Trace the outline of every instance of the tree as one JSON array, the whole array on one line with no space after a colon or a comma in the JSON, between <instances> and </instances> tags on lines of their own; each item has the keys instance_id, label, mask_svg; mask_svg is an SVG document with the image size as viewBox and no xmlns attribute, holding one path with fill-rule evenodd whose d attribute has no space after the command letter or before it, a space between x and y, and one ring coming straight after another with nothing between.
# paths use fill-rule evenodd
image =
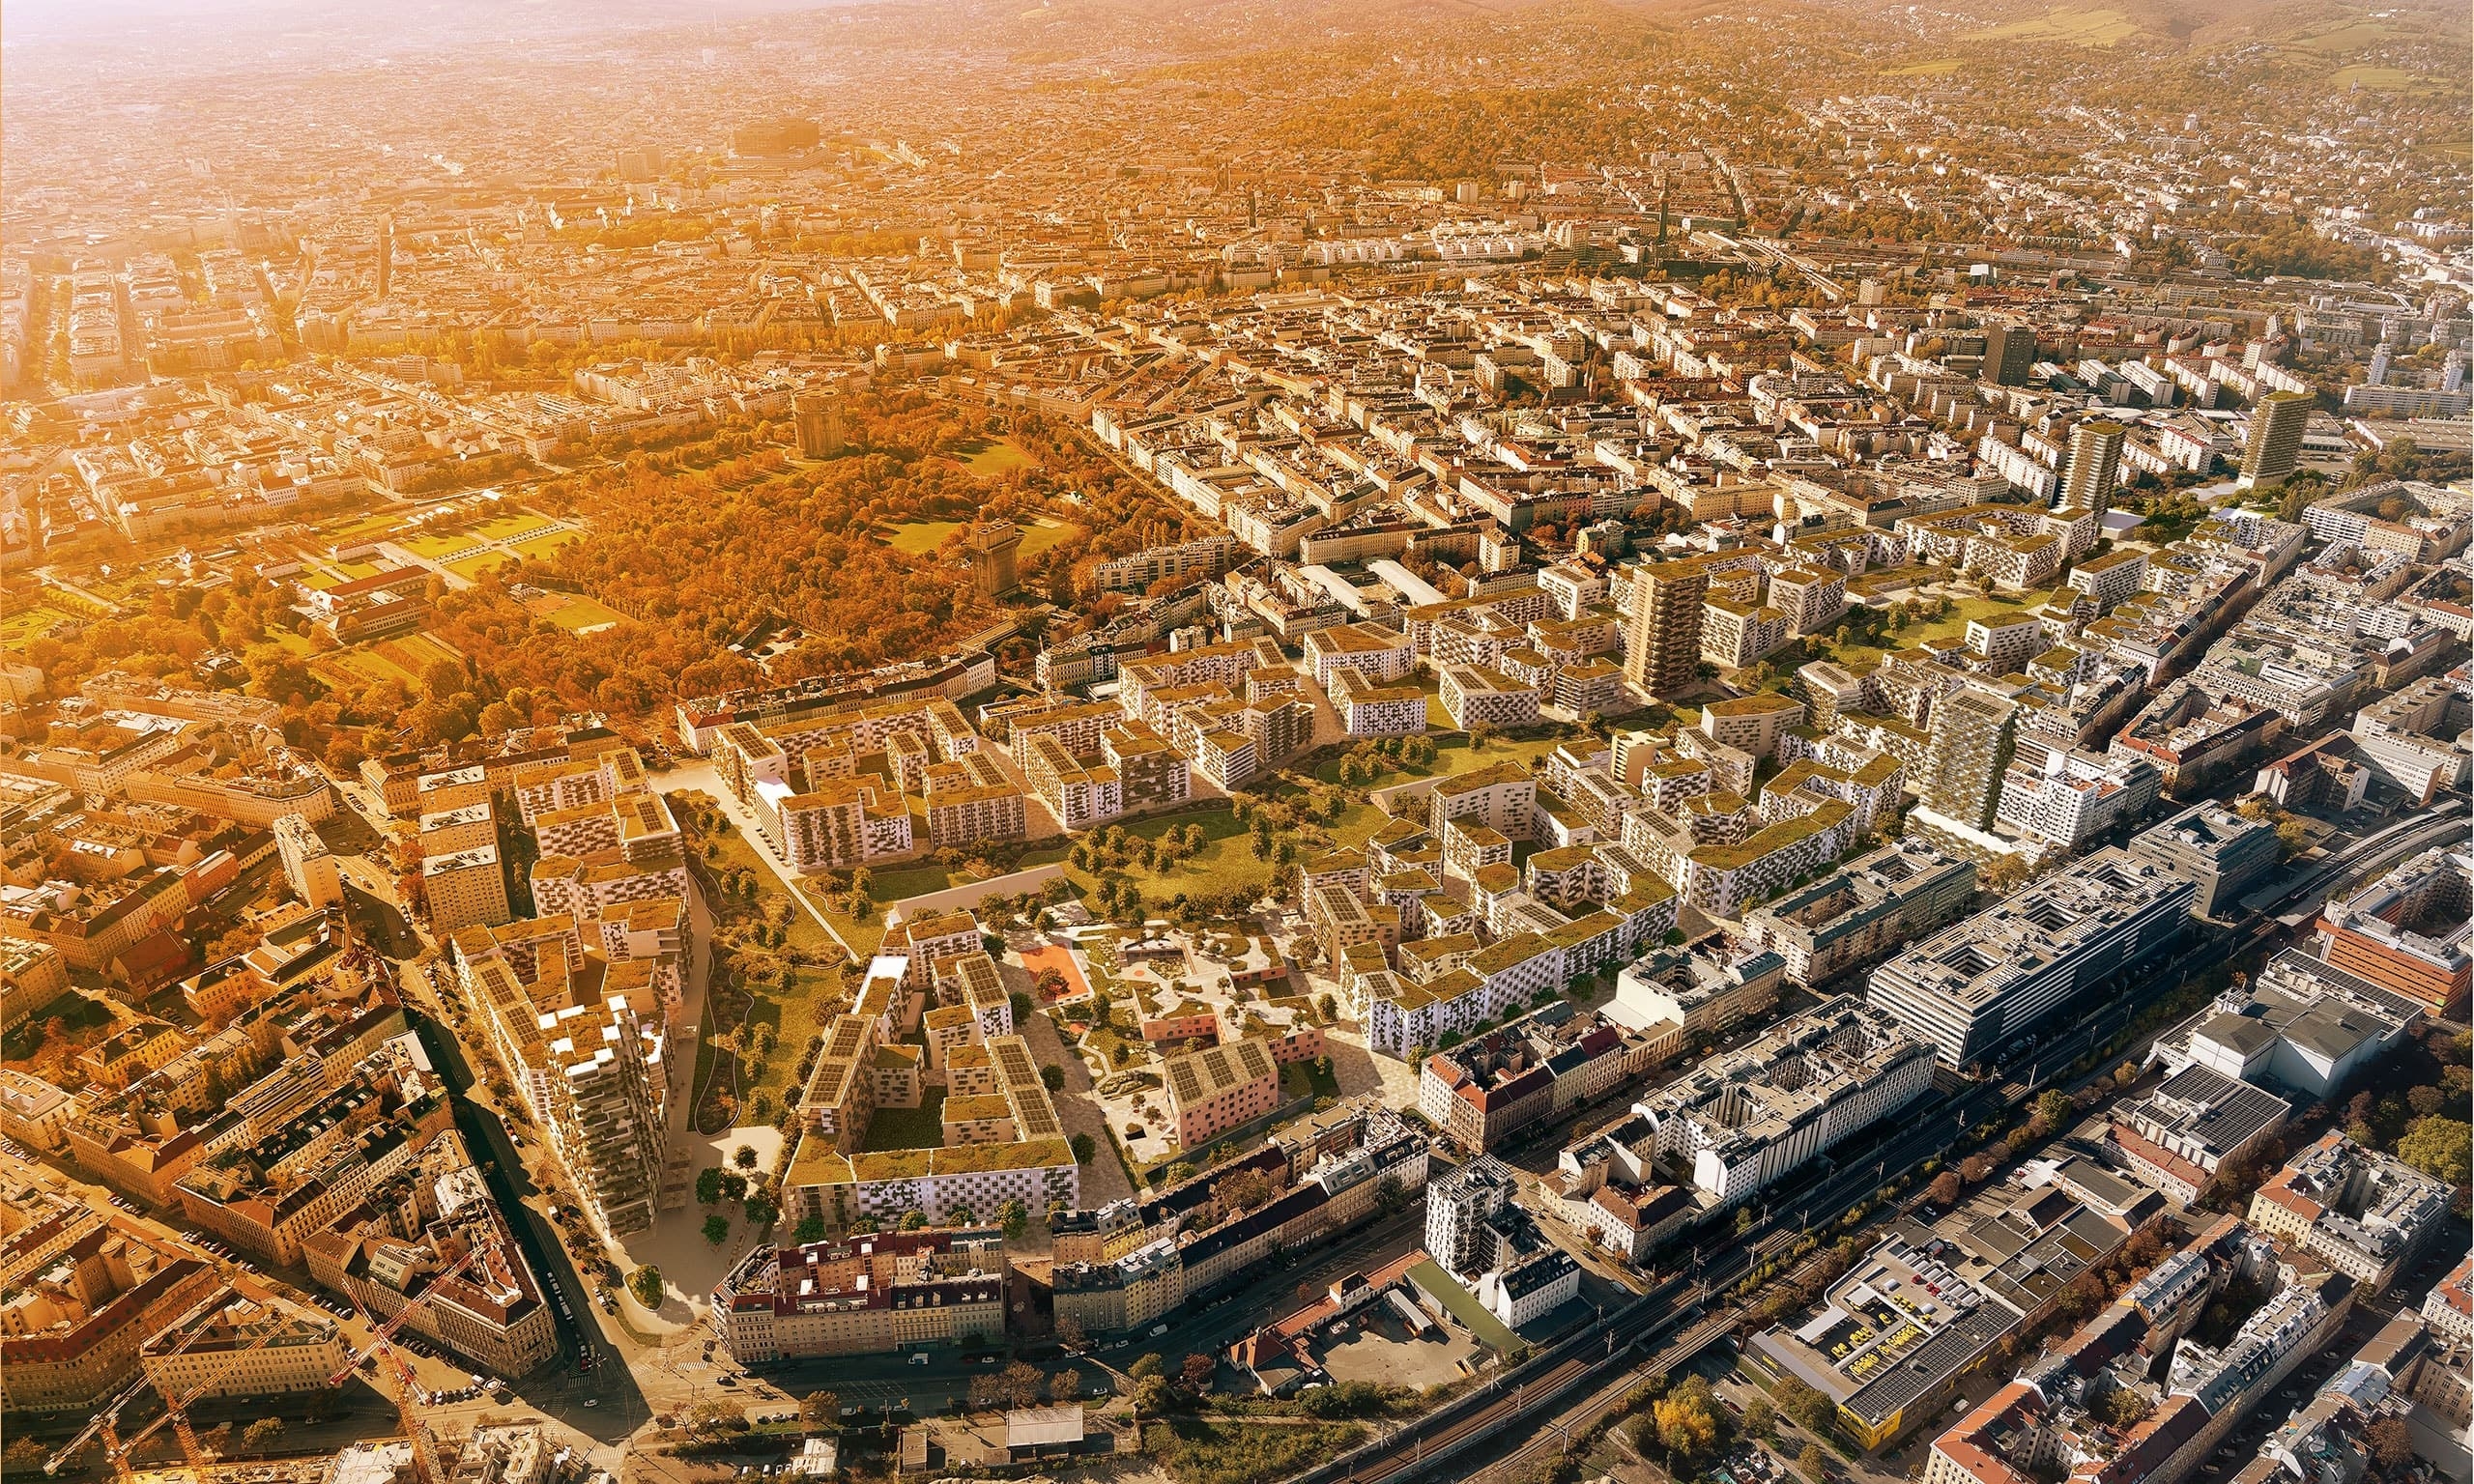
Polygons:
<instances>
[{"instance_id":1,"label":"tree","mask_svg":"<svg viewBox=\"0 0 2474 1484\"><path fill-rule=\"evenodd\" d=\"M800 1245L808 1245L823 1241L826 1236L826 1224L820 1215L811 1213L801 1217L794 1228L793 1241Z\"/></svg>"},{"instance_id":2,"label":"tree","mask_svg":"<svg viewBox=\"0 0 2474 1484\"><path fill-rule=\"evenodd\" d=\"M2416 1118L2397 1145L2397 1156L2410 1165L2456 1187L2467 1184L2470 1166L2474 1166L2474 1124L2440 1116Z\"/></svg>"},{"instance_id":3,"label":"tree","mask_svg":"<svg viewBox=\"0 0 2474 1484\"><path fill-rule=\"evenodd\" d=\"M730 1232L729 1218L718 1212L707 1216L701 1227L702 1234L708 1244L718 1247L728 1239Z\"/></svg>"},{"instance_id":4,"label":"tree","mask_svg":"<svg viewBox=\"0 0 2474 1484\"><path fill-rule=\"evenodd\" d=\"M770 1194L757 1193L747 1197L742 1209L745 1219L751 1226L760 1228L769 1226L778 1218L778 1211Z\"/></svg>"},{"instance_id":5,"label":"tree","mask_svg":"<svg viewBox=\"0 0 2474 1484\"><path fill-rule=\"evenodd\" d=\"M1006 1365L997 1378L1005 1400L1013 1407L1025 1408L1037 1405L1040 1399L1045 1378L1038 1368L1022 1361L1018 1360Z\"/></svg>"},{"instance_id":6,"label":"tree","mask_svg":"<svg viewBox=\"0 0 2474 1484\"><path fill-rule=\"evenodd\" d=\"M1079 1351L1087 1342L1088 1336L1079 1321L1070 1314L1058 1316L1054 1327L1054 1334L1059 1345L1069 1351Z\"/></svg>"},{"instance_id":7,"label":"tree","mask_svg":"<svg viewBox=\"0 0 2474 1484\"><path fill-rule=\"evenodd\" d=\"M286 1425L281 1417L268 1416L252 1421L243 1432L244 1444L253 1451L264 1452L279 1440L285 1432Z\"/></svg>"},{"instance_id":8,"label":"tree","mask_svg":"<svg viewBox=\"0 0 2474 1484\"><path fill-rule=\"evenodd\" d=\"M719 1167L706 1167L699 1173L696 1185L696 1196L699 1203L707 1206L717 1205L723 1200L725 1172Z\"/></svg>"},{"instance_id":9,"label":"tree","mask_svg":"<svg viewBox=\"0 0 2474 1484\"><path fill-rule=\"evenodd\" d=\"M647 1309L657 1309L663 1300L664 1289L662 1276L658 1269L651 1265L643 1265L632 1270L627 1276L626 1285L630 1293Z\"/></svg>"},{"instance_id":10,"label":"tree","mask_svg":"<svg viewBox=\"0 0 2474 1484\"><path fill-rule=\"evenodd\" d=\"M2031 1127L2036 1136L2044 1136L2060 1128L2074 1111L2072 1100L2068 1094L2056 1090L2050 1090L2037 1097L2031 1118Z\"/></svg>"},{"instance_id":11,"label":"tree","mask_svg":"<svg viewBox=\"0 0 2474 1484\"><path fill-rule=\"evenodd\" d=\"M1166 1377L1156 1375L1138 1377L1133 1394L1134 1407L1137 1415L1146 1414L1158 1415L1168 1411L1173 1401L1173 1394Z\"/></svg>"},{"instance_id":12,"label":"tree","mask_svg":"<svg viewBox=\"0 0 2474 1484\"><path fill-rule=\"evenodd\" d=\"M1827 1396L1816 1388L1798 1379L1790 1377L1782 1381L1773 1390L1778 1407L1808 1429L1817 1432L1827 1429L1834 1419L1835 1408Z\"/></svg>"},{"instance_id":13,"label":"tree","mask_svg":"<svg viewBox=\"0 0 2474 1484\"><path fill-rule=\"evenodd\" d=\"M2138 1423L2153 1412L2153 1404L2143 1394L2127 1387L2120 1387L2110 1393L2105 1399L2104 1412L2108 1420L2117 1427L2128 1428Z\"/></svg>"},{"instance_id":14,"label":"tree","mask_svg":"<svg viewBox=\"0 0 2474 1484\"><path fill-rule=\"evenodd\" d=\"M1935 1178L1928 1189L1930 1199L1943 1208L1954 1206L1964 1189L1961 1178L1957 1171L1944 1170Z\"/></svg>"},{"instance_id":15,"label":"tree","mask_svg":"<svg viewBox=\"0 0 2474 1484\"><path fill-rule=\"evenodd\" d=\"M750 1146L742 1144L733 1152L733 1162L738 1169L750 1171L755 1169L759 1161L757 1152Z\"/></svg>"},{"instance_id":16,"label":"tree","mask_svg":"<svg viewBox=\"0 0 2474 1484\"><path fill-rule=\"evenodd\" d=\"M1806 1442L1796 1457L1796 1466L1809 1480L1820 1481L1827 1477L1828 1456L1817 1442Z\"/></svg>"},{"instance_id":17,"label":"tree","mask_svg":"<svg viewBox=\"0 0 2474 1484\"><path fill-rule=\"evenodd\" d=\"M831 1424L838 1420L840 1405L837 1393L820 1389L807 1394L801 1402L801 1412L804 1418L811 1423Z\"/></svg>"},{"instance_id":18,"label":"tree","mask_svg":"<svg viewBox=\"0 0 2474 1484\"><path fill-rule=\"evenodd\" d=\"M1259 1208L1268 1203L1275 1193L1267 1177L1261 1171L1249 1169L1221 1181L1214 1192L1220 1203L1232 1213L1243 1213Z\"/></svg>"},{"instance_id":19,"label":"tree","mask_svg":"<svg viewBox=\"0 0 2474 1484\"><path fill-rule=\"evenodd\" d=\"M1185 1356L1180 1367L1180 1381L1187 1390L1199 1396L1208 1391L1217 1373L1217 1359L1209 1355L1194 1353Z\"/></svg>"},{"instance_id":20,"label":"tree","mask_svg":"<svg viewBox=\"0 0 2474 1484\"><path fill-rule=\"evenodd\" d=\"M1135 1360L1127 1369L1128 1374L1137 1380L1162 1376L1164 1372L1163 1362L1157 1353L1146 1353Z\"/></svg>"},{"instance_id":21,"label":"tree","mask_svg":"<svg viewBox=\"0 0 2474 1484\"><path fill-rule=\"evenodd\" d=\"M2414 1441L2408 1424L2403 1417L2389 1415L2373 1421L2364 1434L2373 1459L2383 1474L2391 1478L2400 1477L2415 1457Z\"/></svg>"},{"instance_id":22,"label":"tree","mask_svg":"<svg viewBox=\"0 0 2474 1484\"><path fill-rule=\"evenodd\" d=\"M0 1449L0 1463L8 1466L9 1471L39 1470L49 1454L45 1446L35 1439L21 1434L9 1441L4 1449Z\"/></svg>"},{"instance_id":23,"label":"tree","mask_svg":"<svg viewBox=\"0 0 2474 1484\"><path fill-rule=\"evenodd\" d=\"M1051 1092L1061 1091L1065 1083L1065 1075L1061 1067L1054 1064L1042 1065L1040 1071L1040 1077L1045 1088Z\"/></svg>"},{"instance_id":24,"label":"tree","mask_svg":"<svg viewBox=\"0 0 2474 1484\"><path fill-rule=\"evenodd\" d=\"M1712 1449L1717 1441L1718 1425L1708 1406L1697 1395L1672 1394L1653 1404L1652 1413L1659 1445L1670 1460L1690 1460Z\"/></svg>"},{"instance_id":25,"label":"tree","mask_svg":"<svg viewBox=\"0 0 2474 1484\"><path fill-rule=\"evenodd\" d=\"M1019 1199L1009 1198L998 1205L993 1214L995 1221L1007 1241L1019 1241L1026 1231L1029 1223L1029 1212Z\"/></svg>"},{"instance_id":26,"label":"tree","mask_svg":"<svg viewBox=\"0 0 2474 1484\"><path fill-rule=\"evenodd\" d=\"M1774 1431L1775 1421L1774 1408L1768 1400L1756 1398L1746 1405L1743 1414L1743 1428L1745 1433L1753 1438L1766 1439Z\"/></svg>"},{"instance_id":27,"label":"tree","mask_svg":"<svg viewBox=\"0 0 2474 1484\"><path fill-rule=\"evenodd\" d=\"M1078 1165L1088 1165L1096 1155L1097 1145L1093 1136L1087 1133L1079 1132L1072 1135L1069 1143L1072 1154Z\"/></svg>"},{"instance_id":28,"label":"tree","mask_svg":"<svg viewBox=\"0 0 2474 1484\"><path fill-rule=\"evenodd\" d=\"M1996 1167L1996 1161L1988 1155L1979 1153L1971 1156L1962 1162L1959 1172L1963 1180L1971 1184L1978 1184L1991 1177Z\"/></svg>"}]
</instances>

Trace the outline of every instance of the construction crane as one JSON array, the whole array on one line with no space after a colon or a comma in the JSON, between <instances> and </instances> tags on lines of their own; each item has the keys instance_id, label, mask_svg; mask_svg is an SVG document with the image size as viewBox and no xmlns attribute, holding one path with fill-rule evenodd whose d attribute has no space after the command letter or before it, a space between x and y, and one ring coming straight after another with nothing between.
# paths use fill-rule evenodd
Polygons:
<instances>
[{"instance_id":1,"label":"construction crane","mask_svg":"<svg viewBox=\"0 0 2474 1484\"><path fill-rule=\"evenodd\" d=\"M55 1474L67 1462L100 1435L115 1479L125 1482L133 1476L128 1461L137 1448L166 1423L173 1425L187 1462L193 1468L204 1464L203 1450L187 1416L187 1408L222 1382L245 1356L279 1337L281 1328L273 1326L232 1350L221 1366L184 1393L164 1396L165 1413L133 1436L123 1440L116 1429L121 1410L146 1390L151 1383L142 1375L103 1409L77 1436L52 1455L43 1465L44 1474ZM185 1335L164 1358L180 1355L211 1331L205 1327Z\"/></svg>"},{"instance_id":2,"label":"construction crane","mask_svg":"<svg viewBox=\"0 0 2474 1484\"><path fill-rule=\"evenodd\" d=\"M394 1316L381 1324L373 1322L373 1338L359 1354L349 1356L343 1366L329 1380L330 1386L338 1386L363 1362L377 1356L388 1369L388 1385L378 1387L395 1407L401 1427L414 1449L414 1484L435 1484L443 1477L437 1466L437 1442L415 1405L421 1388L410 1362L392 1343L395 1334L415 1311L439 1285L461 1274L477 1257L478 1249L469 1249L451 1265L440 1272L420 1298L410 1300Z\"/></svg>"}]
</instances>

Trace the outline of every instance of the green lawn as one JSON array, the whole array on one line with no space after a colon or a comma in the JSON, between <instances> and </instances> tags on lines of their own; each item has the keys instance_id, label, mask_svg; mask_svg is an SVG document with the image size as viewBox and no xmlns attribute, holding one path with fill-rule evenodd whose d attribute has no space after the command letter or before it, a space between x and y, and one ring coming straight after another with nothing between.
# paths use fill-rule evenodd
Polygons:
<instances>
[{"instance_id":1,"label":"green lawn","mask_svg":"<svg viewBox=\"0 0 2474 1484\"><path fill-rule=\"evenodd\" d=\"M432 533L398 538L396 544L415 555L427 559L434 560L466 551L475 544L468 534L440 535Z\"/></svg>"},{"instance_id":2,"label":"green lawn","mask_svg":"<svg viewBox=\"0 0 2474 1484\"><path fill-rule=\"evenodd\" d=\"M1335 1074L1319 1070L1309 1062L1293 1062L1281 1067L1281 1096L1290 1099L1312 1097L1338 1098L1340 1091Z\"/></svg>"},{"instance_id":3,"label":"green lawn","mask_svg":"<svg viewBox=\"0 0 2474 1484\"><path fill-rule=\"evenodd\" d=\"M526 560L545 559L566 545L582 539L582 532L566 528L552 529L516 544L513 550Z\"/></svg>"},{"instance_id":4,"label":"green lawn","mask_svg":"<svg viewBox=\"0 0 2474 1484\"><path fill-rule=\"evenodd\" d=\"M1013 470L1028 467L1032 462L1021 448L1006 440L998 439L975 445L966 444L960 450L962 466L974 476L992 478Z\"/></svg>"},{"instance_id":5,"label":"green lawn","mask_svg":"<svg viewBox=\"0 0 2474 1484\"><path fill-rule=\"evenodd\" d=\"M2057 7L2042 16L2008 24L1971 35L1968 40L1992 41L2058 41L2085 46L2110 46L2141 33L2142 27L2119 10Z\"/></svg>"},{"instance_id":6,"label":"green lawn","mask_svg":"<svg viewBox=\"0 0 2474 1484\"><path fill-rule=\"evenodd\" d=\"M44 602L38 602L25 609L0 617L0 650L14 651L42 636L54 626L65 621L75 621L78 615Z\"/></svg>"},{"instance_id":7,"label":"green lawn","mask_svg":"<svg viewBox=\"0 0 2474 1484\"><path fill-rule=\"evenodd\" d=\"M589 597L576 594L544 615L552 623L572 633L624 621L625 615Z\"/></svg>"},{"instance_id":8,"label":"green lawn","mask_svg":"<svg viewBox=\"0 0 2474 1484\"><path fill-rule=\"evenodd\" d=\"M1945 617L1912 622L1902 631L1883 633L1889 643L1885 646L1853 644L1834 649L1838 663L1855 665L1876 664L1895 649L1913 647L1929 640L1964 638L1970 620L1994 618L2023 613L2028 608L2028 602L2008 597L1954 599L1950 614Z\"/></svg>"},{"instance_id":9,"label":"green lawn","mask_svg":"<svg viewBox=\"0 0 2474 1484\"><path fill-rule=\"evenodd\" d=\"M1018 553L1018 557L1026 558L1034 556L1064 540L1079 528L1062 522L1042 517L1035 518L1026 525L1023 531L1023 539Z\"/></svg>"},{"instance_id":10,"label":"green lawn","mask_svg":"<svg viewBox=\"0 0 2474 1484\"><path fill-rule=\"evenodd\" d=\"M1946 76L1956 73L1962 65L1960 59L1944 58L1908 65L1890 70L1887 74L1891 76Z\"/></svg>"},{"instance_id":11,"label":"green lawn","mask_svg":"<svg viewBox=\"0 0 2474 1484\"><path fill-rule=\"evenodd\" d=\"M894 550L911 556L925 556L936 550L949 535L963 528L964 523L942 521L906 523L896 526L885 543Z\"/></svg>"},{"instance_id":12,"label":"green lawn","mask_svg":"<svg viewBox=\"0 0 2474 1484\"><path fill-rule=\"evenodd\" d=\"M942 1145L941 1104L947 1093L940 1087L925 1087L922 1091L922 1104L917 1108L879 1107L873 1113L868 1134L862 1146L864 1152L936 1148Z\"/></svg>"},{"instance_id":13,"label":"green lawn","mask_svg":"<svg viewBox=\"0 0 2474 1484\"><path fill-rule=\"evenodd\" d=\"M1286 1418L1220 1420L1178 1414L1143 1427L1143 1451L1157 1461L1176 1484L1247 1484L1298 1472L1356 1444L1367 1437L1365 1425L1353 1423L1298 1422Z\"/></svg>"},{"instance_id":14,"label":"green lawn","mask_svg":"<svg viewBox=\"0 0 2474 1484\"><path fill-rule=\"evenodd\" d=\"M1134 865L1122 870L1148 897L1167 899L1180 892L1217 894L1239 888L1265 890L1272 880L1274 866L1253 856L1247 828L1238 823L1225 803L1215 801L1214 807L1136 821L1122 826L1131 835L1154 841L1171 827L1182 830L1189 824L1201 824L1205 842L1195 854L1165 870L1144 870ZM1101 874L1068 866L1067 878L1085 893L1096 890Z\"/></svg>"},{"instance_id":15,"label":"green lawn","mask_svg":"<svg viewBox=\"0 0 2474 1484\"><path fill-rule=\"evenodd\" d=\"M775 1045L753 1077L742 1077L745 1092L770 1092L778 1102L796 1098L799 1089L792 1085L797 1063L810 1040L825 1027L827 1007L844 1003L847 998L839 973L831 969L802 968L795 970L788 989L763 988L751 995L747 1017L748 1024L771 1024L775 1033Z\"/></svg>"}]
</instances>

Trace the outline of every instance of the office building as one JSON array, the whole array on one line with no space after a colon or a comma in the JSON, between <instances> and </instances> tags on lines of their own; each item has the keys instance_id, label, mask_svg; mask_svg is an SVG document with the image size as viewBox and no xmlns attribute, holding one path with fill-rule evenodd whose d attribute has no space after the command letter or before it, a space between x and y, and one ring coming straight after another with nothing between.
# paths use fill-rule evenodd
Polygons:
<instances>
[{"instance_id":1,"label":"office building","mask_svg":"<svg viewBox=\"0 0 2474 1484\"><path fill-rule=\"evenodd\" d=\"M2253 412L2237 487L2243 489L2280 482L2293 473L2298 466L2303 440L2316 399L2307 392L2275 392L2261 398Z\"/></svg>"},{"instance_id":2,"label":"office building","mask_svg":"<svg viewBox=\"0 0 2474 1484\"><path fill-rule=\"evenodd\" d=\"M2199 1064L2226 1075L2277 1088L2304 1100L2331 1099L2360 1070L2402 1045L2426 1013L2421 1004L2293 949L2281 952L2247 985L2228 990L2180 1043L2160 1042L2155 1051L2169 1068Z\"/></svg>"},{"instance_id":3,"label":"office building","mask_svg":"<svg viewBox=\"0 0 2474 1484\"><path fill-rule=\"evenodd\" d=\"M1867 999L1933 1047L1942 1064L1958 1070L1984 1062L2007 1048L2025 1049L2026 1038L2052 1013L2113 992L2133 980L2132 972L2181 938L2197 888L2187 878L2119 849L2104 849L2036 881L1999 904L1924 939L1872 972Z\"/></svg>"},{"instance_id":4,"label":"office building","mask_svg":"<svg viewBox=\"0 0 2474 1484\"><path fill-rule=\"evenodd\" d=\"M2102 419L2081 422L2072 429L2068 444L2068 459L2060 489L2059 504L2064 507L2106 512L2118 486L2122 449L2128 432L2121 423Z\"/></svg>"},{"instance_id":5,"label":"office building","mask_svg":"<svg viewBox=\"0 0 2474 1484\"><path fill-rule=\"evenodd\" d=\"M2181 1205L2191 1205L2211 1189L2223 1170L2242 1167L2288 1120L2292 1105L2264 1089L2193 1065L2173 1074L2146 1095L2114 1104L2109 1138L2119 1165Z\"/></svg>"},{"instance_id":6,"label":"office building","mask_svg":"<svg viewBox=\"0 0 2474 1484\"><path fill-rule=\"evenodd\" d=\"M1705 569L1696 562L1680 560L1646 565L1636 570L1630 582L1630 625L1625 659L1625 678L1639 691L1657 696L1678 694L1695 684L1700 657L1700 633L1709 583Z\"/></svg>"},{"instance_id":7,"label":"office building","mask_svg":"<svg viewBox=\"0 0 2474 1484\"><path fill-rule=\"evenodd\" d=\"M2028 385L2036 357L2037 346L2033 328L2022 325L1996 325L1985 330L1986 348L1983 370L1986 377L1999 385L2020 386Z\"/></svg>"},{"instance_id":8,"label":"office building","mask_svg":"<svg viewBox=\"0 0 2474 1484\"><path fill-rule=\"evenodd\" d=\"M2241 899L2265 879L2284 858L2272 823L2245 818L2220 805L2202 802L2133 836L2127 847L2133 854L2151 860L2192 880L2199 889L2191 909L2197 917L2229 918L2238 913Z\"/></svg>"},{"instance_id":9,"label":"office building","mask_svg":"<svg viewBox=\"0 0 2474 1484\"><path fill-rule=\"evenodd\" d=\"M2474 987L2474 854L2434 848L2414 857L2345 899L2324 905L2319 925L2323 957L2334 966L2380 987L2407 997L2434 1015L2462 1022L2467 1013L2469 987Z\"/></svg>"}]
</instances>

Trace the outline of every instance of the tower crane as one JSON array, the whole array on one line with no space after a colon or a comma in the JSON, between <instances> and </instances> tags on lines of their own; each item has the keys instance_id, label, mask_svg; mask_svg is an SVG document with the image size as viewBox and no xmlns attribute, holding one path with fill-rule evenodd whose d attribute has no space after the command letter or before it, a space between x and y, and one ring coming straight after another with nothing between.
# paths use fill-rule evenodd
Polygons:
<instances>
[{"instance_id":1,"label":"tower crane","mask_svg":"<svg viewBox=\"0 0 2474 1484\"><path fill-rule=\"evenodd\" d=\"M244 1356L279 1337L279 1328L271 1327L230 1351L221 1366L186 1391L164 1395L165 1412L134 1435L124 1440L117 1431L120 1411L146 1390L151 1383L142 1374L101 1411L79 1434L45 1461L43 1472L52 1474L100 1435L114 1476L124 1484L133 1475L128 1461L137 1448L167 1422L174 1427L186 1460L194 1468L204 1463L203 1451L187 1416L187 1408L223 1381ZM209 1331L202 1327L183 1337L165 1358L182 1354Z\"/></svg>"},{"instance_id":2,"label":"tower crane","mask_svg":"<svg viewBox=\"0 0 2474 1484\"><path fill-rule=\"evenodd\" d=\"M392 1344L393 1337L419 1304L428 1300L426 1291L382 1324L374 1324L372 1341L349 1358L330 1380L330 1386L339 1386L360 1363L376 1356L385 1364L387 1384L378 1387L395 1407L401 1426L414 1450L414 1484L436 1484L443 1476L438 1467L436 1439L415 1407L420 1387L410 1361ZM427 1289L434 1292L437 1285L461 1274L475 1259L478 1249L469 1249L434 1278Z\"/></svg>"}]
</instances>

